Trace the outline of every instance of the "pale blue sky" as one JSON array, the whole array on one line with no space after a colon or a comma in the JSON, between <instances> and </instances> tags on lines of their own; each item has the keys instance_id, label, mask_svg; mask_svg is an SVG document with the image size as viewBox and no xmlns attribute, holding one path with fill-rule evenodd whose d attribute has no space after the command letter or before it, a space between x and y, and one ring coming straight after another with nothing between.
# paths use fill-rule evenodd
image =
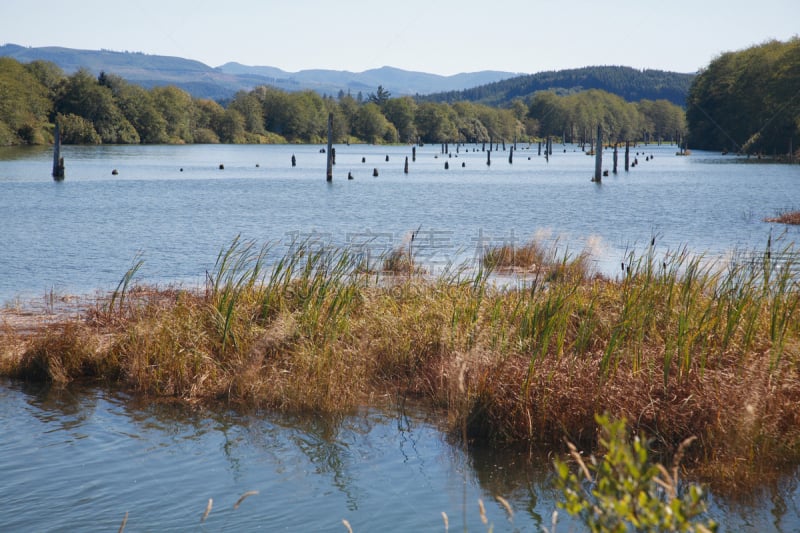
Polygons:
<instances>
[{"instance_id":1,"label":"pale blue sky","mask_svg":"<svg viewBox=\"0 0 800 533\"><path fill-rule=\"evenodd\" d=\"M291 72L313 68L360 71L385 65L445 75L483 70L498 70L526 73L594 65L617 65L694 73L722 52L744 48L774 38L785 40L800 33L800 0L762 0L755 2L728 0L601 1L567 0L561 2L533 0L405 0L401 1L319 0L130 0L123 2L104 0L2 0L0 7L0 44L13 43L25 46L60 46L85 49L104 49L186 57L215 67L232 60L249 65L275 66Z\"/></svg>"}]
</instances>

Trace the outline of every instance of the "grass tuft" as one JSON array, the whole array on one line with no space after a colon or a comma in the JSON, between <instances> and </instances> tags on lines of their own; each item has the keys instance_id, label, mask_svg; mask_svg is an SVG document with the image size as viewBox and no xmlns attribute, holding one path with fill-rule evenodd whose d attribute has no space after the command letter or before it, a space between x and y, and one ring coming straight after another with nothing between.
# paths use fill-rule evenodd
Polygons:
<instances>
[{"instance_id":1,"label":"grass tuft","mask_svg":"<svg viewBox=\"0 0 800 533\"><path fill-rule=\"evenodd\" d=\"M800 373L800 291L796 249L771 241L765 251L738 253L716 262L683 249L656 254L653 245L642 254L628 253L619 279L591 275L589 254L570 255L537 245L508 261L509 250L489 251L478 271L459 269L437 277L384 275L363 268L363 261L349 252L299 243L283 256L272 259L270 247L236 239L221 251L203 290L155 289L122 283L112 301L64 324L45 324L30 331L6 327L0 330L0 373L24 379L64 383L77 379L104 379L145 395L195 402L225 402L236 405L338 414L388 395L416 398L444 411L453 437L479 441L563 446L564 437L587 448L598 445L596 412L633 421L632 431L645 430L654 437L653 449L667 454L676 452L686 434L700 437L685 460L690 465L714 464L717 477L741 480L766 468L800 462ZM503 268L527 268L519 283L504 283Z\"/></svg>"}]
</instances>

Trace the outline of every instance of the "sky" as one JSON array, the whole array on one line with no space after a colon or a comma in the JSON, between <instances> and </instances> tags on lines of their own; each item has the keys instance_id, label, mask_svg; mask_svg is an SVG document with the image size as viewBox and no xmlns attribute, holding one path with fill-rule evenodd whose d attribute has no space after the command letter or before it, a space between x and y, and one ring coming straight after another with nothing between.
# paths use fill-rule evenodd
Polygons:
<instances>
[{"instance_id":1,"label":"sky","mask_svg":"<svg viewBox=\"0 0 800 533\"><path fill-rule=\"evenodd\" d=\"M1 0L0 5L0 44L12 43L30 47L55 46L84 49L139 52L195 59L213 67L232 61L252 66L272 66L291 72L307 69L330 69L357 72L385 66L443 75L489 70L528 73L596 65L617 65L682 72L697 72L722 52L738 50L772 39L786 40L800 33L800 0L676 0L654 1L550 0L404 0L400 2L353 0L130 0L123 2L104 0Z\"/></svg>"}]
</instances>

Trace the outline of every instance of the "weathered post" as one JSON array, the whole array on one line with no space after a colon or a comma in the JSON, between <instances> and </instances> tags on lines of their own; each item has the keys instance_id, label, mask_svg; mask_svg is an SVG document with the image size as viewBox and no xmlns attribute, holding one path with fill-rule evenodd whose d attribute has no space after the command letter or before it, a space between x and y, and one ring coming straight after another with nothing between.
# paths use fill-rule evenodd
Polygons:
<instances>
[{"instance_id":1,"label":"weathered post","mask_svg":"<svg viewBox=\"0 0 800 533\"><path fill-rule=\"evenodd\" d=\"M491 150L490 150L488 151L487 152L487 163L486 161L487 166L491 165Z\"/></svg>"},{"instance_id":2,"label":"weathered post","mask_svg":"<svg viewBox=\"0 0 800 533\"><path fill-rule=\"evenodd\" d=\"M514 149L512 146L509 152L509 158L508 160L509 164L513 164L513 157Z\"/></svg>"},{"instance_id":3,"label":"weathered post","mask_svg":"<svg viewBox=\"0 0 800 533\"><path fill-rule=\"evenodd\" d=\"M412 161L415 162L416 160L416 146L412 146Z\"/></svg>"},{"instance_id":4,"label":"weathered post","mask_svg":"<svg viewBox=\"0 0 800 533\"><path fill-rule=\"evenodd\" d=\"M61 181L65 178L64 171L64 159L60 156L61 142L61 137L58 123L56 120L54 135L54 152L52 176L55 181Z\"/></svg>"},{"instance_id":5,"label":"weathered post","mask_svg":"<svg viewBox=\"0 0 800 533\"><path fill-rule=\"evenodd\" d=\"M598 124L597 129L597 137L595 153L595 166L594 181L599 183L602 179L602 153L603 149L602 134L602 128L600 124Z\"/></svg>"},{"instance_id":6,"label":"weathered post","mask_svg":"<svg viewBox=\"0 0 800 533\"><path fill-rule=\"evenodd\" d=\"M406 155L405 160L404 169L404 173L407 174L409 173L409 165L408 158Z\"/></svg>"},{"instance_id":7,"label":"weathered post","mask_svg":"<svg viewBox=\"0 0 800 533\"><path fill-rule=\"evenodd\" d=\"M626 139L625 146L625 171L627 172L629 171L630 155L630 142Z\"/></svg>"},{"instance_id":8,"label":"weathered post","mask_svg":"<svg viewBox=\"0 0 800 533\"><path fill-rule=\"evenodd\" d=\"M331 183L333 176L333 172L332 168L333 164L332 145L333 129L333 113L329 113L327 129L327 167L326 180Z\"/></svg>"},{"instance_id":9,"label":"weathered post","mask_svg":"<svg viewBox=\"0 0 800 533\"><path fill-rule=\"evenodd\" d=\"M618 145L615 141L614 145L613 156L613 173L617 175L618 169L617 171L618 165Z\"/></svg>"},{"instance_id":10,"label":"weathered post","mask_svg":"<svg viewBox=\"0 0 800 533\"><path fill-rule=\"evenodd\" d=\"M292 167L296 167L296 158L294 154L291 157L291 165Z\"/></svg>"},{"instance_id":11,"label":"weathered post","mask_svg":"<svg viewBox=\"0 0 800 533\"><path fill-rule=\"evenodd\" d=\"M540 139L538 142L538 156L541 156L542 154L542 142Z\"/></svg>"}]
</instances>

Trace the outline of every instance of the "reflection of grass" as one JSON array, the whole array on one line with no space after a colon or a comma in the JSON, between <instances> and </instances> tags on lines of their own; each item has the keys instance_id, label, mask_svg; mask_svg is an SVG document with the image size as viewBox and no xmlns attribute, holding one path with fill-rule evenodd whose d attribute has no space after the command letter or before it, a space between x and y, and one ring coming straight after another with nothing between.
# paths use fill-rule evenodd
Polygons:
<instances>
[{"instance_id":1,"label":"reflection of grass","mask_svg":"<svg viewBox=\"0 0 800 533\"><path fill-rule=\"evenodd\" d=\"M62 325L45 325L32 333L0 328L0 375L62 383L77 379L102 379L154 397L168 397L190 402L217 401L298 411L341 413L391 392L418 397L433 407L445 408L453 432L474 440L560 444L565 436L579 445L594 445L597 433L596 412L632 420L634 432L645 428L664 452L674 450L689 434L700 437L694 459L702 458L735 478L757 466L800 460L800 373L800 291L794 274L800 255L792 248L754 260L715 266L683 250L656 259L654 251L624 258L630 269L619 281L581 275L542 275L521 287L495 286L485 268L471 277L462 271L448 277L389 277L363 270L363 262L341 250L315 250L302 245L267 268L267 249L237 240L221 253L203 291L130 289L111 306L106 305ZM572 263L562 258L548 268Z\"/></svg>"},{"instance_id":2,"label":"reflection of grass","mask_svg":"<svg viewBox=\"0 0 800 533\"><path fill-rule=\"evenodd\" d=\"M778 214L778 216L774 217L766 218L764 222L777 223L796 225L800 225L800 211L783 211Z\"/></svg>"}]
</instances>

